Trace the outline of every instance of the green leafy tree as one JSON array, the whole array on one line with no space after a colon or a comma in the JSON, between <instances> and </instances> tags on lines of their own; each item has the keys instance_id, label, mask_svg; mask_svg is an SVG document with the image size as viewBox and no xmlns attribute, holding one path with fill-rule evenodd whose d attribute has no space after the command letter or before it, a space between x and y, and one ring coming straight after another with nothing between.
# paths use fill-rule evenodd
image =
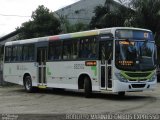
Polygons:
<instances>
[{"instance_id":1,"label":"green leafy tree","mask_svg":"<svg viewBox=\"0 0 160 120\"><path fill-rule=\"evenodd\" d=\"M159 36L160 39L160 0L131 0L130 3L135 11L135 13L131 18L130 22L131 26L145 28L149 29L153 31L154 34L155 32L155 37L157 40ZM156 42L160 43L159 41Z\"/></svg>"},{"instance_id":2,"label":"green leafy tree","mask_svg":"<svg viewBox=\"0 0 160 120\"><path fill-rule=\"evenodd\" d=\"M89 26L86 24L80 22L78 23L77 23L71 26L74 28L72 32L77 32L84 31L89 29Z\"/></svg>"},{"instance_id":3,"label":"green leafy tree","mask_svg":"<svg viewBox=\"0 0 160 120\"><path fill-rule=\"evenodd\" d=\"M23 25L19 28L16 29L19 31L19 39L27 39L36 37L40 37L52 35L59 34L61 31L60 25L60 21L55 17L53 12L52 12L47 8L42 5L40 6L33 12L31 18L33 19L29 21L22 24Z\"/></svg>"},{"instance_id":4,"label":"green leafy tree","mask_svg":"<svg viewBox=\"0 0 160 120\"><path fill-rule=\"evenodd\" d=\"M74 24L71 24L67 18L68 17L60 16L61 23L62 33L68 33L77 32L84 31L89 29L89 25L87 24L81 23L83 22L78 22Z\"/></svg>"},{"instance_id":5,"label":"green leafy tree","mask_svg":"<svg viewBox=\"0 0 160 120\"><path fill-rule=\"evenodd\" d=\"M134 11L131 9L122 5L121 4L116 2L112 0L106 0L105 5L103 6L97 6L94 11L95 15L92 19L90 25L91 28L97 28L112 27L116 27L125 26L125 21L130 18L130 17L133 13Z\"/></svg>"},{"instance_id":6,"label":"green leafy tree","mask_svg":"<svg viewBox=\"0 0 160 120\"><path fill-rule=\"evenodd\" d=\"M159 52L160 46L160 0L131 0L130 3L130 4L134 10L135 12L135 13L130 19L129 24L132 26L137 27L144 28L152 30L155 36L156 44L157 44L158 60L159 65L160 63L160 50Z\"/></svg>"}]
</instances>

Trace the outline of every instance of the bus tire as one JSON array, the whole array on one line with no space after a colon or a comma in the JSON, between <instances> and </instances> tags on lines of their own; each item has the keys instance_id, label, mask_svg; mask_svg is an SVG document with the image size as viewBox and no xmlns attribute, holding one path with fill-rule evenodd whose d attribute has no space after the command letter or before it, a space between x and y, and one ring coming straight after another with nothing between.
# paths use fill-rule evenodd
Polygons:
<instances>
[{"instance_id":1,"label":"bus tire","mask_svg":"<svg viewBox=\"0 0 160 120\"><path fill-rule=\"evenodd\" d=\"M90 79L87 77L85 77L84 80L84 94L86 98L90 98L92 93L92 88Z\"/></svg>"},{"instance_id":2,"label":"bus tire","mask_svg":"<svg viewBox=\"0 0 160 120\"><path fill-rule=\"evenodd\" d=\"M118 96L123 97L125 96L125 92L118 92Z\"/></svg>"},{"instance_id":3,"label":"bus tire","mask_svg":"<svg viewBox=\"0 0 160 120\"><path fill-rule=\"evenodd\" d=\"M33 92L33 90L32 81L30 76L26 76L24 79L24 84L25 90L29 93Z\"/></svg>"}]
</instances>

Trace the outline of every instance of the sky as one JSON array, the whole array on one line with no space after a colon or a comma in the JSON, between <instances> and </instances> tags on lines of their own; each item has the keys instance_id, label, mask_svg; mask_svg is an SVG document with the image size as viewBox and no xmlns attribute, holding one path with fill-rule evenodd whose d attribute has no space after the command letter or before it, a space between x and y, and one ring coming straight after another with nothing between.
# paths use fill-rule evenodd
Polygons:
<instances>
[{"instance_id":1,"label":"sky","mask_svg":"<svg viewBox=\"0 0 160 120\"><path fill-rule=\"evenodd\" d=\"M49 9L53 12L59 9L74 3L80 0L0 0L0 37L1 37L14 31L17 27L21 26L21 24L30 20L31 18L32 12L36 10L36 7L37 9L39 5L43 5Z\"/></svg>"}]
</instances>

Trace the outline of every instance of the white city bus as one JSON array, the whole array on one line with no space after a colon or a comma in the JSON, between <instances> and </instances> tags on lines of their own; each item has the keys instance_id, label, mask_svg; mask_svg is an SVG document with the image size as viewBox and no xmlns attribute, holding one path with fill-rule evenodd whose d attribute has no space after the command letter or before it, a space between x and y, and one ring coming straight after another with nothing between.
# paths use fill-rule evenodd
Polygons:
<instances>
[{"instance_id":1,"label":"white city bus","mask_svg":"<svg viewBox=\"0 0 160 120\"><path fill-rule=\"evenodd\" d=\"M153 90L155 87L157 82L156 75L156 48L155 43L152 32L149 30L137 28L121 27L116 27L112 28L100 29L94 30L74 33L51 36L31 39L8 42L5 44L4 67L3 76L4 80L11 83L15 83L20 85L24 85L26 91L31 92L36 88L59 88L77 90L84 89L85 96L88 97L90 96L92 92L101 92L108 91L118 93L119 95L123 95L127 92L136 91Z\"/></svg>"}]
</instances>

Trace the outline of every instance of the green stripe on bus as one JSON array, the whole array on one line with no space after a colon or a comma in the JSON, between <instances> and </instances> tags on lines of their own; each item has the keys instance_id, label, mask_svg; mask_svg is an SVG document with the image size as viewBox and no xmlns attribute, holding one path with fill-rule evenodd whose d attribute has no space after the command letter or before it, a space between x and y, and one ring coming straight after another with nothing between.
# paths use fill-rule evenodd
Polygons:
<instances>
[{"instance_id":1,"label":"green stripe on bus","mask_svg":"<svg viewBox=\"0 0 160 120\"><path fill-rule=\"evenodd\" d=\"M49 67L47 67L47 75L51 75L51 72L49 71Z\"/></svg>"},{"instance_id":2,"label":"green stripe on bus","mask_svg":"<svg viewBox=\"0 0 160 120\"><path fill-rule=\"evenodd\" d=\"M97 76L97 67L95 66L91 66L91 70L94 71L94 75Z\"/></svg>"},{"instance_id":3,"label":"green stripe on bus","mask_svg":"<svg viewBox=\"0 0 160 120\"><path fill-rule=\"evenodd\" d=\"M154 74L154 70L152 71L141 72L137 72L125 71L121 71L120 74L127 79L137 80L138 79L150 79ZM139 73L141 74L142 73L151 73L147 76L143 77L131 77L126 74L127 73L136 73L134 74Z\"/></svg>"}]
</instances>

